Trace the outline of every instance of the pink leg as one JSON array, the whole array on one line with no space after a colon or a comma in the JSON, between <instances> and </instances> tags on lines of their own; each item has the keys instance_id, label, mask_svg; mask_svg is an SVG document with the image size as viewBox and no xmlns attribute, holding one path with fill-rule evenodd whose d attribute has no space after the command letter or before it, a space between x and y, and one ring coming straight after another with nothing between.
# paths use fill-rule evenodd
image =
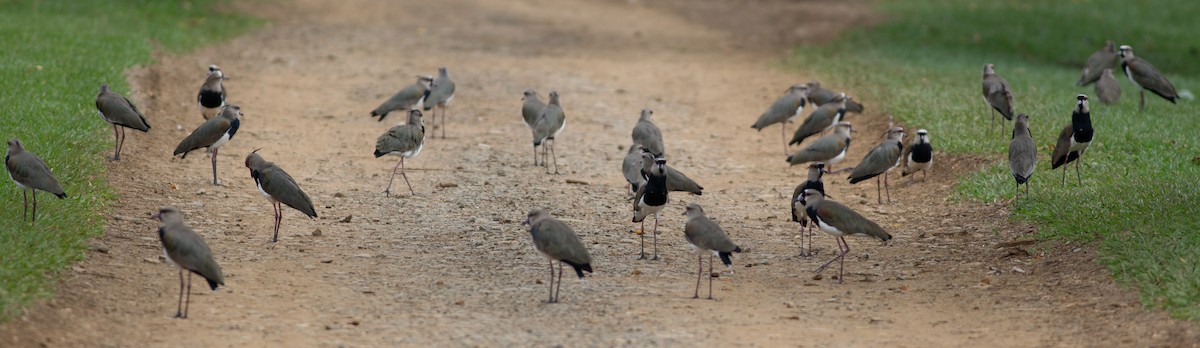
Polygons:
<instances>
[{"instance_id":1,"label":"pink leg","mask_svg":"<svg viewBox=\"0 0 1200 348\"><path fill-rule=\"evenodd\" d=\"M658 260L657 251L657 233L658 217L658 213L655 213L655 222L653 232L653 256L651 260Z\"/></svg>"},{"instance_id":2,"label":"pink leg","mask_svg":"<svg viewBox=\"0 0 1200 348\"><path fill-rule=\"evenodd\" d=\"M213 149L211 156L212 167L213 177L213 185L220 185L217 176L217 165L216 165L218 154L218 149Z\"/></svg>"},{"instance_id":3,"label":"pink leg","mask_svg":"<svg viewBox=\"0 0 1200 348\"><path fill-rule=\"evenodd\" d=\"M391 187L394 180L394 177L397 171L400 167L403 162L403 158L401 158L401 160L397 162L396 166L394 166L392 173L389 179L389 183L387 187L385 189L385 196L389 196L390 194L390 187Z\"/></svg>"},{"instance_id":4,"label":"pink leg","mask_svg":"<svg viewBox=\"0 0 1200 348\"><path fill-rule=\"evenodd\" d=\"M697 278L695 290L693 298L698 300L698 290L700 285L701 277L703 270L702 259L702 255L697 254L698 266Z\"/></svg>"},{"instance_id":5,"label":"pink leg","mask_svg":"<svg viewBox=\"0 0 1200 348\"><path fill-rule=\"evenodd\" d=\"M400 166L400 173L403 179L405 180L406 184L410 189L410 194L415 196L415 192L411 186L407 178L406 173L404 169L404 159L405 158L401 157Z\"/></svg>"}]
</instances>

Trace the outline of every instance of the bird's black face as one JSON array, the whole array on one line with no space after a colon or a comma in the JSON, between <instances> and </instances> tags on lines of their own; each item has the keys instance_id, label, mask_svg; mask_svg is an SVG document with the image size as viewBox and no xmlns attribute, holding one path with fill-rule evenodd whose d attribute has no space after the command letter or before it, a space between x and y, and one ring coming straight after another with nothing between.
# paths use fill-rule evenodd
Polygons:
<instances>
[{"instance_id":1,"label":"bird's black face","mask_svg":"<svg viewBox=\"0 0 1200 348\"><path fill-rule=\"evenodd\" d=\"M1079 94L1077 97L1077 109L1081 111L1087 110L1088 104L1088 98L1087 96L1083 94Z\"/></svg>"}]
</instances>

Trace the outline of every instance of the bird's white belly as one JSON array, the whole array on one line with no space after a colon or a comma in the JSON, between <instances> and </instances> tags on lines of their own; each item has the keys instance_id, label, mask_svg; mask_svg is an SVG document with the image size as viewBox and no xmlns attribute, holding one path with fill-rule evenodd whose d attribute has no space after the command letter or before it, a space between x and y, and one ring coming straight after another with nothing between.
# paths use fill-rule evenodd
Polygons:
<instances>
[{"instance_id":1,"label":"bird's white belly","mask_svg":"<svg viewBox=\"0 0 1200 348\"><path fill-rule=\"evenodd\" d=\"M228 132L224 133L222 137L212 144L213 145L208 146L208 151L211 152L216 149L228 142L230 140L230 136Z\"/></svg>"},{"instance_id":2,"label":"bird's white belly","mask_svg":"<svg viewBox=\"0 0 1200 348\"><path fill-rule=\"evenodd\" d=\"M1071 137L1070 140L1069 152L1081 152L1087 148L1091 142L1081 143L1075 141L1074 137Z\"/></svg>"},{"instance_id":3,"label":"bird's white belly","mask_svg":"<svg viewBox=\"0 0 1200 348\"><path fill-rule=\"evenodd\" d=\"M448 96L442 103L443 106L449 104L453 98L455 96L452 94Z\"/></svg>"},{"instance_id":4,"label":"bird's white belly","mask_svg":"<svg viewBox=\"0 0 1200 348\"><path fill-rule=\"evenodd\" d=\"M110 119L102 112L100 112L99 110L97 111L101 118L108 123L115 123L114 121Z\"/></svg>"},{"instance_id":5,"label":"bird's white belly","mask_svg":"<svg viewBox=\"0 0 1200 348\"><path fill-rule=\"evenodd\" d=\"M837 228L827 224L822 220L817 220L818 226L821 230L838 237L845 236L846 234L839 230Z\"/></svg>"},{"instance_id":6,"label":"bird's white belly","mask_svg":"<svg viewBox=\"0 0 1200 348\"><path fill-rule=\"evenodd\" d=\"M848 148L844 148L838 155L833 158L828 160L827 164L831 166L841 161L845 158Z\"/></svg>"},{"instance_id":7,"label":"bird's white belly","mask_svg":"<svg viewBox=\"0 0 1200 348\"><path fill-rule=\"evenodd\" d=\"M554 136L552 137L557 137L565 128L566 122L565 117L562 124L554 133Z\"/></svg>"},{"instance_id":8,"label":"bird's white belly","mask_svg":"<svg viewBox=\"0 0 1200 348\"><path fill-rule=\"evenodd\" d=\"M399 153L400 156L406 158L411 158L416 156L420 153L423 148L423 142L424 144L423 140L422 142L416 149Z\"/></svg>"},{"instance_id":9,"label":"bird's white belly","mask_svg":"<svg viewBox=\"0 0 1200 348\"><path fill-rule=\"evenodd\" d=\"M261 184L256 185L256 186L258 190L268 201L272 203L276 202L276 200L262 188Z\"/></svg>"},{"instance_id":10,"label":"bird's white belly","mask_svg":"<svg viewBox=\"0 0 1200 348\"><path fill-rule=\"evenodd\" d=\"M9 174L10 180L12 180L17 186L19 188L24 191L30 189L27 186L19 182L13 178L11 172L7 173Z\"/></svg>"},{"instance_id":11,"label":"bird's white belly","mask_svg":"<svg viewBox=\"0 0 1200 348\"><path fill-rule=\"evenodd\" d=\"M1140 88L1141 88L1140 84L1137 83L1133 77L1133 75L1127 65L1125 69L1125 73L1128 79L1136 86Z\"/></svg>"},{"instance_id":12,"label":"bird's white belly","mask_svg":"<svg viewBox=\"0 0 1200 348\"><path fill-rule=\"evenodd\" d=\"M644 198L643 198L638 202L639 210L641 211L647 216L659 213L666 205L655 206L649 205L645 203Z\"/></svg>"}]
</instances>

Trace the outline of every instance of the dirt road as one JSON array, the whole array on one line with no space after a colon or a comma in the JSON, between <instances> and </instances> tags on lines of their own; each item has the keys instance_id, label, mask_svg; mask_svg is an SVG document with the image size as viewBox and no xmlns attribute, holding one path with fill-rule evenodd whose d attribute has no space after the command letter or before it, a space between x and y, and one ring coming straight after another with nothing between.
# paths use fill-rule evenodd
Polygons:
<instances>
[{"instance_id":1,"label":"dirt road","mask_svg":"<svg viewBox=\"0 0 1200 348\"><path fill-rule=\"evenodd\" d=\"M1027 238L1033 227L1009 222L1007 206L951 203L946 200L958 175L975 169L980 159L936 157L937 167L926 183L893 180L895 205L875 205L871 181L852 186L842 177L830 177L830 195L879 222L896 238L888 245L852 238L845 285L811 271L835 250L831 237L817 235L818 257L798 258L797 230L786 209L792 187L803 180L803 169L788 167L779 153L778 128L756 133L748 126L786 86L813 78L808 72L780 69L781 51L764 38L781 19L762 22L717 1L689 7L622 2L523 0L502 3L473 0L405 2L295 0L243 7L274 23L253 34L183 56L161 56L158 64L131 72L135 98L147 110L155 132L132 135L122 161L110 164L110 181L120 194L97 252L65 276L58 297L0 327L0 346L385 346L450 345L889 346L1185 346L1197 343L1197 327L1142 310L1134 293L1113 284L1088 245L1022 245L1003 249L996 245ZM458 85L445 140L429 138L422 154L407 163L417 196L384 197L381 193L394 161L372 158L374 138L403 119L396 114L379 124L366 114L416 74L429 74L446 65ZM664 261L639 261L620 164L640 108L653 107L672 164L704 185L704 196L676 195L663 216L659 249ZM208 240L225 272L228 286L217 292L195 291L189 320L173 320L177 281L173 267L163 263L150 213L164 203L182 207L187 221ZM201 155L171 160L170 149L201 121L193 100L208 63L223 67L231 100L246 113L240 132L218 156L223 187L210 186L209 161ZM584 283L564 281L560 304L545 304L545 260L535 252L520 221L535 206L547 207L577 230L590 248L597 272ZM735 256L736 273L722 275L715 290L716 301L691 299L695 256L682 239L682 206L697 201L748 251ZM321 217L312 221L287 208L279 243L270 244L271 213L242 164L245 155L253 149L290 172L314 199ZM560 92L569 123L557 146L562 175L547 175L531 164L530 136L519 116L521 91ZM780 1L764 1L756 13L795 14L798 38L836 33L820 12ZM866 100L868 113L847 118L861 128L848 159L854 165L885 129L884 110ZM867 18L860 4L844 8L858 18ZM720 17L713 28L698 23Z\"/></svg>"}]
</instances>

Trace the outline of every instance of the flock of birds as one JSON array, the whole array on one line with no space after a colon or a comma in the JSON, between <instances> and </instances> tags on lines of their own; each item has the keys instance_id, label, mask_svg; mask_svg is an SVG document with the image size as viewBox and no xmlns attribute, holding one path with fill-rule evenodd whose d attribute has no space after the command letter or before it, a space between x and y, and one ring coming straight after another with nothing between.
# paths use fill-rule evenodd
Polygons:
<instances>
[{"instance_id":1,"label":"flock of birds","mask_svg":"<svg viewBox=\"0 0 1200 348\"><path fill-rule=\"evenodd\" d=\"M815 81L791 86L763 112L752 128L759 130L780 123L786 155L788 146L824 134L786 157L790 165L809 164L807 180L796 187L789 205L793 220L801 225L801 256L812 257L812 226L836 237L838 253L815 270L819 272L839 260L838 283L844 282L844 257L850 251L845 236L866 236L886 242L893 237L875 222L826 196L823 175L848 172L850 184L876 178L878 203L891 200L887 174L902 166L902 177L921 171L925 176L932 167L933 150L927 129L918 130L916 140L904 147L904 128L890 126L883 139L856 166L834 170L834 166L844 160L855 128L844 119L848 112L862 113L863 106L844 93L833 92ZM622 173L630 185L633 223L640 223L641 259L646 259L644 219L654 215L652 260L657 260L657 220L669 201L670 191L701 195L704 188L667 163L662 132L653 121L653 110L643 109L631 135L632 144L622 163ZM408 120L378 136L374 156L399 156L383 194L389 195L397 171L415 195L404 171L404 160L420 154L427 134L421 112L433 110L435 123L441 108L441 131L444 139L446 111L456 87L443 66L436 77L420 75L415 83L400 90L370 113L381 121L392 112L408 110ZM225 282L206 242L185 223L180 209L164 205L152 216L161 222L158 233L166 258L179 267L180 291L176 317L185 319L190 302L191 274L201 275L214 291ZM227 103L223 70L212 64L196 98L204 122L180 142L172 154L182 158L203 147L211 156L214 185L219 185L216 162L219 148L232 139L239 129L242 114L239 105ZM1134 56L1130 46L1121 46L1118 53L1111 41L1088 59L1078 85L1094 84L1101 102L1112 103L1121 95L1110 70L1118 61L1126 76L1141 89L1143 109L1145 89L1174 103L1177 95L1169 81L1150 64ZM558 302L553 262L558 261L558 290L561 286L564 263L572 267L580 279L592 271L590 255L572 228L541 207L531 210L523 224L528 226L535 248L550 260L550 303ZM1012 93L1006 80L995 72L993 64L983 65L983 97L992 110L1015 122L1009 154L1010 166L1018 188L1031 178L1038 159L1028 124L1028 114L1014 114ZM544 103L534 89L523 92L522 116L533 137L534 164L557 173L555 138L565 129L566 117L557 92L551 91ZM282 168L264 159L256 150L247 155L245 163L260 193L272 204L275 219L272 242L277 242L284 204L310 217L318 216L309 197ZM714 254L727 268L732 266L731 254L743 251L698 203L686 204L684 237L698 252L698 273L694 298L698 298L705 254L709 256L709 275L712 271ZM20 139L10 139L4 164L11 178L22 191L25 202L22 218L26 219L32 192L32 221L36 221L37 189L62 198L68 197L43 160L25 149ZM1087 95L1079 94L1070 122L1061 132L1052 157L1054 169L1076 161L1077 177L1081 180L1078 160L1094 137ZM102 85L95 102L101 117L114 128L114 161L119 160L127 128L148 132L150 128L143 113L126 98ZM786 124L794 122L809 104L815 107L788 141ZM712 279L710 275L708 299L712 299Z\"/></svg>"}]
</instances>

